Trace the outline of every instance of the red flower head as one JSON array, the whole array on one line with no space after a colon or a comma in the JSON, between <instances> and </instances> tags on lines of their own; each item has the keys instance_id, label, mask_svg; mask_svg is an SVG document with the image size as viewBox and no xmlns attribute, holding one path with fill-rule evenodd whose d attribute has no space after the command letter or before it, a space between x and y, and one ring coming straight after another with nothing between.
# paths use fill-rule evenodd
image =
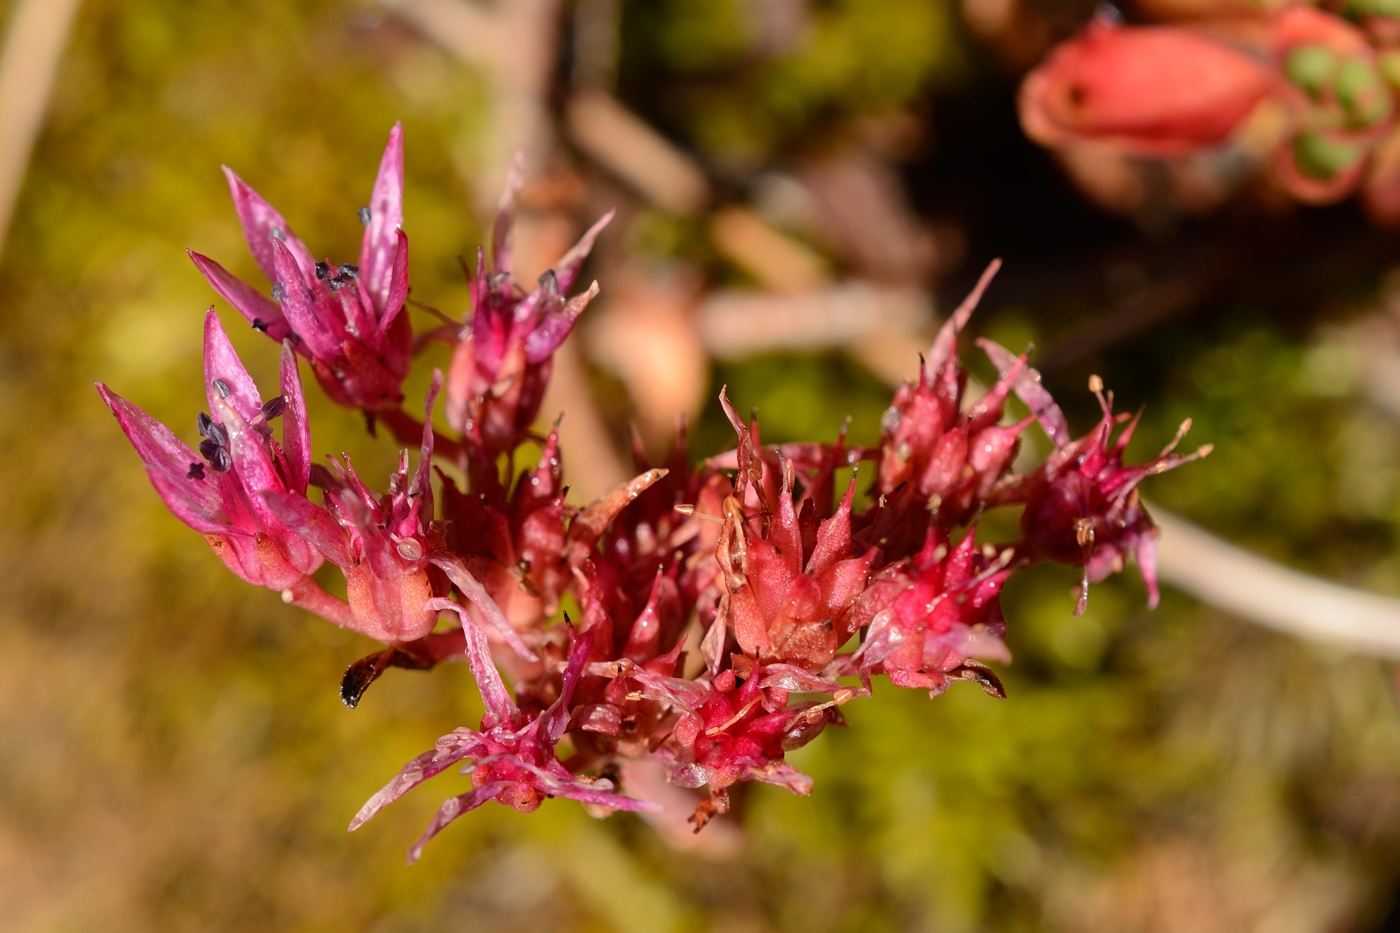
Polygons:
<instances>
[{"instance_id":1,"label":"red flower head","mask_svg":"<svg viewBox=\"0 0 1400 933\"><path fill-rule=\"evenodd\" d=\"M398 470L390 478L388 495L377 496L366 487L346 458L344 465L332 459L330 471L321 471L317 481L324 485L325 507L318 507L302 496L272 493L265 495L270 510L342 570L347 582L347 593L355 630L385 644L400 645L428 636L437 621L437 611L426 608L427 601L446 591L445 581L431 567L430 555L442 546L442 530L433 520L433 497L430 479L430 464L433 445L431 410L442 383L441 373L436 374L428 397L420 458L416 471L410 476L407 450L401 452Z\"/></svg>"},{"instance_id":2,"label":"red flower head","mask_svg":"<svg viewBox=\"0 0 1400 933\"><path fill-rule=\"evenodd\" d=\"M409 864L417 860L427 842L456 818L492 799L527 813L537 809L546 797L563 797L611 810L650 810L653 805L613 793L613 783L606 778L592 779L572 774L557 757L555 748L569 727L570 704L591 647L591 636L570 634L571 648L557 699L546 711L532 718L525 716L507 691L493 663L484 634L460 604L443 598L431 601L430 608L457 612L466 636L467 657L485 705L481 729L459 728L439 739L434 750L416 757L364 805L348 827L353 832L384 807L426 780L467 759L474 790L445 801L419 840L409 850ZM479 612L490 614L489 598L477 587L465 593Z\"/></svg>"},{"instance_id":3,"label":"red flower head","mask_svg":"<svg viewBox=\"0 0 1400 933\"><path fill-rule=\"evenodd\" d=\"M512 277L510 236L515 197L522 183L521 161L517 160L502 199L493 234L491 262L487 263L484 249L478 251L476 274L471 284L472 308L467 327L454 353L447 385L447 421L464 435L470 448L477 448L485 462L493 463L498 455L512 449L525 437L537 416L552 366L552 356L571 331L575 321L598 292L597 282L575 297L565 299L602 228L611 220L611 212L595 223L553 269L542 275L536 288L527 294Z\"/></svg>"},{"instance_id":4,"label":"red flower head","mask_svg":"<svg viewBox=\"0 0 1400 933\"><path fill-rule=\"evenodd\" d=\"M1060 146L1086 142L1107 142L1127 153L1154 156L1177 155L1224 142L1269 91L1273 80L1269 68L1251 56L1187 28L1168 26L1123 26L1098 17L1075 38L1059 45L1024 81L1019 98L1020 119L1027 134L1042 144Z\"/></svg>"},{"instance_id":5,"label":"red flower head","mask_svg":"<svg viewBox=\"0 0 1400 933\"><path fill-rule=\"evenodd\" d=\"M1094 430L1078 440L1068 440L1068 432L1057 427L1049 432L1059 448L1034 472L1025 477L1003 500L1025 502L1021 523L1024 539L1021 556L1034 560L1047 560L1085 567L1076 615L1085 611L1088 585L1123 570L1126 554L1133 551L1149 595L1149 606L1155 608L1159 599L1155 562L1156 528L1140 500L1136 488L1142 480L1207 455L1213 449L1209 444L1188 455L1172 453L1191 425L1189 419L1183 423L1175 439L1156 458L1144 464L1125 466L1123 456L1140 416L1112 413L1112 393L1105 397L1099 377L1091 377L1090 388L1097 395L1104 415ZM1064 424L1057 407L1044 416L1041 421ZM1126 426L1113 441L1113 428L1127 421Z\"/></svg>"},{"instance_id":6,"label":"red flower head","mask_svg":"<svg viewBox=\"0 0 1400 933\"><path fill-rule=\"evenodd\" d=\"M728 623L745 655L769 662L782 662L813 671L825 667L852 632L845 624L846 614L868 580L879 549L864 549L860 555L853 541L851 512L855 489L854 476L836 513L819 522L815 499L803 496L800 514L794 498L795 469L791 461L783 460L781 485L774 500L765 489L765 469L751 435L722 390L720 400L739 437L734 494L724 500L721 531L716 550L725 593L713 635L707 638L712 662L722 647L720 625ZM743 508L751 502L761 511L747 516Z\"/></svg>"},{"instance_id":7,"label":"red flower head","mask_svg":"<svg viewBox=\"0 0 1400 933\"><path fill-rule=\"evenodd\" d=\"M412 348L411 326L403 307L408 293L408 240L402 229L403 154L401 124L395 124L383 155L369 206L360 209L365 229L358 266L317 261L280 214L230 169L225 172L250 251L263 274L274 284L272 301L232 275L213 260L192 251L190 256L216 291L247 318L253 326L279 341L291 338L298 352L307 357L322 388L337 404L369 411L397 410L403 400L401 387L409 367Z\"/></svg>"},{"instance_id":8,"label":"red flower head","mask_svg":"<svg viewBox=\"0 0 1400 933\"><path fill-rule=\"evenodd\" d=\"M901 385L884 417L876 489L885 503L875 514L868 536L892 557L907 555L920 546L930 522L946 531L971 521L1006 473L1018 449L1020 433L1033 421L1031 417L1009 425L1000 425L1005 403L1023 370L1024 358L1007 371L998 383L964 411L961 401L967 375L958 362L956 340L1000 265L999 259L988 266L975 288L942 327L922 365L918 382Z\"/></svg>"},{"instance_id":9,"label":"red flower head","mask_svg":"<svg viewBox=\"0 0 1400 933\"><path fill-rule=\"evenodd\" d=\"M307 577L321 565L323 557L267 505L265 494L304 497L310 471L310 439L296 359L288 345L284 345L281 361L281 395L264 403L212 308L205 317L204 367L207 397L212 415L201 413L196 421L201 440L198 454L182 442L169 429L98 382L97 389L146 466L149 477L168 508L185 524L203 533L217 555L239 578L274 589L320 594L333 619L335 602ZM281 445L273 439L270 420L283 418Z\"/></svg>"},{"instance_id":10,"label":"red flower head","mask_svg":"<svg viewBox=\"0 0 1400 933\"><path fill-rule=\"evenodd\" d=\"M927 688L933 696L945 691L951 680L976 679L993 695L1003 696L997 677L973 659L1011 662L1003 641L1005 626L999 603L1000 590L1012 571L1013 551L980 550L975 546L976 527L970 528L956 547L949 549L945 533L931 528L923 548L914 558L889 566L876 575L853 611L853 625L869 628L864 641L853 659L863 678L880 673L887 674L896 686Z\"/></svg>"}]
</instances>

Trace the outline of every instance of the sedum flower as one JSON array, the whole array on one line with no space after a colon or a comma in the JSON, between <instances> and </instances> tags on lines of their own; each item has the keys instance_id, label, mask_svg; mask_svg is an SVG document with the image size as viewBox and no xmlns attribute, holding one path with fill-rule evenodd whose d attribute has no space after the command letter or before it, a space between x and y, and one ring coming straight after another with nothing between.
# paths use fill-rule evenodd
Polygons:
<instances>
[{"instance_id":1,"label":"sedum flower","mask_svg":"<svg viewBox=\"0 0 1400 933\"><path fill-rule=\"evenodd\" d=\"M308 359L319 384L337 404L371 412L397 410L403 401L401 388L412 358L412 330L404 307L408 292L408 238L402 230L403 156L401 124L396 124L389 135L369 204L359 212L365 227L358 265L317 261L282 216L235 173L225 168L236 210L255 263L273 285L271 301L211 259L190 250L192 260L216 291L247 318L252 326L278 341L290 338L299 353Z\"/></svg>"},{"instance_id":2,"label":"sedum flower","mask_svg":"<svg viewBox=\"0 0 1400 933\"><path fill-rule=\"evenodd\" d=\"M377 496L365 486L346 457L343 463L331 460L331 470L321 472L318 479L324 486L324 507L317 506L303 496L272 492L265 495L270 511L340 569L346 578L348 600L355 630L388 645L403 645L428 636L436 624L437 611L427 608L428 601L446 592L446 583L433 567L429 556L443 545L442 529L433 520L433 497L430 476L434 438L430 416L443 379L436 373L428 397L420 458L416 470L410 475L407 450L401 451L398 469L391 475L388 494Z\"/></svg>"},{"instance_id":3,"label":"sedum flower","mask_svg":"<svg viewBox=\"0 0 1400 933\"><path fill-rule=\"evenodd\" d=\"M493 465L500 454L516 447L528 434L537 417L552 367L552 356L572 330L575 320L598 293L598 284L571 298L566 298L598 236L613 214L604 215L528 293L512 277L511 231L515 199L523 180L522 165L518 159L503 195L493 233L490 263L483 248L479 250L475 275L471 283L472 310L454 353L448 377L446 406L449 424L461 433L478 460Z\"/></svg>"},{"instance_id":4,"label":"sedum flower","mask_svg":"<svg viewBox=\"0 0 1400 933\"><path fill-rule=\"evenodd\" d=\"M455 611L460 617L466 637L466 654L486 708L480 729L459 728L438 740L435 749L412 760L361 808L348 828L353 832L383 808L424 781L466 760L474 790L447 800L409 851L409 864L417 861L426 843L459 816L491 800L531 813L548 797L563 797L610 810L646 810L654 806L613 793L613 783L606 778L588 779L574 775L559 760L554 751L569 725L569 703L585 666L592 639L589 635L569 634L572 645L557 700L541 714L527 718L511 698L497 672L483 632L459 603L439 598L430 604L435 609ZM491 611L479 604L479 611Z\"/></svg>"},{"instance_id":5,"label":"sedum flower","mask_svg":"<svg viewBox=\"0 0 1400 933\"><path fill-rule=\"evenodd\" d=\"M189 527L204 534L212 549L233 572L249 583L283 591L288 601L298 601L342 625L347 619L343 604L324 593L309 577L322 563L322 556L269 506L266 496L304 496L310 473L310 438L296 358L286 343L281 356L281 394L265 403L229 341L212 307L205 316L204 361L206 393L211 414L200 413L195 424L202 439L195 452L155 419L99 382L98 391L145 465L150 480L171 512ZM270 421L282 418L282 443L275 441Z\"/></svg>"}]
</instances>

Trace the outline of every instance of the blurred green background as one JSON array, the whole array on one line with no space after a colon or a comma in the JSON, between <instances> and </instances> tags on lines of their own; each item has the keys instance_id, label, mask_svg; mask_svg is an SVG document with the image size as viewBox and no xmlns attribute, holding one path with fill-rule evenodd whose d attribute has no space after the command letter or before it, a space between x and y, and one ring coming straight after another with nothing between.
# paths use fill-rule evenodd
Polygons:
<instances>
[{"instance_id":1,"label":"blurred green background","mask_svg":"<svg viewBox=\"0 0 1400 933\"><path fill-rule=\"evenodd\" d=\"M453 825L410 870L402 854L441 800L469 779L443 776L350 837L342 829L363 800L438 735L481 715L467 670L391 671L355 712L337 700L339 673L370 647L239 582L162 506L91 384L101 378L189 438L200 405L200 314L215 299L182 252L194 247L256 281L217 166L229 164L278 206L315 250L345 259L356 254L362 204L389 125L403 119L408 139L406 215L414 246L414 298L458 316L468 300L455 257L473 252L499 183L500 86L423 27L453 4L262 0L86 0L74 20L0 265L0 930L343 930L1105 931L1371 931L1384 929L1400 873L1400 739L1394 665L1275 635L1168 590L1152 614L1134 573L1094 588L1086 616L1072 618L1074 573L1049 567L1017 577L1005 596L1013 663L1002 703L965 684L936 699L888 688L846 709L851 722L792 756L817 782L809 800L761 786L742 796L743 848L723 858L678 851L632 816L597 821L559 801L528 817L493 806ZM955 302L990 256L1008 260L973 329L1043 350L1047 377L1081 431L1095 418L1086 375L1099 371L1127 409L1148 405L1136 456L1148 457L1189 413L1215 456L1151 483L1152 499L1272 559L1374 592L1400 594L1400 420L1366 379L1368 355L1391 337L1396 245L1346 207L1268 216L1246 208L1133 223L1088 208L1014 124L1016 65L967 33L961 6L927 0L499 0L486 11L542 10L553 32L539 102L559 121L574 88L600 86L702 168L710 200L690 211L650 204L562 130L547 162L568 167L587 190L564 212L583 219L621 198L623 217L595 260L605 296L589 315L611 315L608 269L682 270L697 290L764 285L707 230L708 208L747 203L820 259L831 276L880 280ZM714 364L703 397L721 385L762 415L766 439L831 438L847 413L855 440L873 440L889 391L866 357L768 346ZM829 166L868 166L928 249L902 266L805 220L794 177L815 191ZM397 451L311 390L316 454L351 451L362 474L381 482ZM633 415L626 379L591 361L585 371L612 439ZM233 337L258 379L272 379L276 348L239 327ZM1029 4L1051 39L1083 20L1085 4ZM701 410L696 454L716 452L726 431L712 402ZM1132 302L1185 281L1184 297L1154 317Z\"/></svg>"}]
</instances>

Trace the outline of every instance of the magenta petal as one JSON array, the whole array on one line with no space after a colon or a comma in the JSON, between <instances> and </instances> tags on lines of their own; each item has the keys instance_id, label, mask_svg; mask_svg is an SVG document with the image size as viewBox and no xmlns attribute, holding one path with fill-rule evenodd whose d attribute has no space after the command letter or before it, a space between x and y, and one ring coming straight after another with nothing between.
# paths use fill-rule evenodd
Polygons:
<instances>
[{"instance_id":1,"label":"magenta petal","mask_svg":"<svg viewBox=\"0 0 1400 933\"><path fill-rule=\"evenodd\" d=\"M402 124L397 122L391 130L381 161L369 204L370 220L364 231L358 272L381 318L389 307L390 284L396 251L401 248L397 233L403 222L402 198L403 194L403 155Z\"/></svg>"},{"instance_id":2,"label":"magenta petal","mask_svg":"<svg viewBox=\"0 0 1400 933\"><path fill-rule=\"evenodd\" d=\"M321 360L332 359L339 355L339 343L329 331L318 314L314 294L304 280L291 251L281 242L273 240L270 246L273 256L275 280L283 291L282 306L288 321L294 331L305 343L312 356Z\"/></svg>"},{"instance_id":3,"label":"magenta petal","mask_svg":"<svg viewBox=\"0 0 1400 933\"><path fill-rule=\"evenodd\" d=\"M552 747L561 739L567 729L570 716L569 707L576 686L586 666L596 629L581 633L570 628L572 646L568 664L563 677L559 697L540 717L541 726Z\"/></svg>"},{"instance_id":4,"label":"magenta petal","mask_svg":"<svg viewBox=\"0 0 1400 933\"><path fill-rule=\"evenodd\" d=\"M507 690L496 668L484 635L476 622L461 605L451 600L438 598L428 601L425 608L438 611L447 610L456 612L460 618L465 638L467 658L485 705L484 727L489 729L503 722L514 722L519 715L519 709ZM434 562L444 570L465 596L481 609L479 599L496 606L481 586L454 557L451 561ZM466 586L458 582L459 578L466 581Z\"/></svg>"},{"instance_id":5,"label":"magenta petal","mask_svg":"<svg viewBox=\"0 0 1400 933\"><path fill-rule=\"evenodd\" d=\"M533 364L544 362L559 348L572 330L577 318L599 292L600 288L596 280L588 290L564 302L557 302L546 310L537 326L526 338L524 344L527 361Z\"/></svg>"},{"instance_id":6,"label":"magenta petal","mask_svg":"<svg viewBox=\"0 0 1400 933\"><path fill-rule=\"evenodd\" d=\"M347 831L355 831L385 807L428 779L444 771L466 758L478 758L486 753L486 747L472 730L460 729L451 735L438 740L438 745L434 750L421 754L406 764L394 778L366 802L351 821Z\"/></svg>"},{"instance_id":7,"label":"magenta petal","mask_svg":"<svg viewBox=\"0 0 1400 933\"><path fill-rule=\"evenodd\" d=\"M262 437L250 427L228 400L218 397L217 392L212 400L215 418L227 432L234 474L246 493L253 513L264 529L272 530L280 527L280 522L268 506L261 493L286 491L286 487L277 472Z\"/></svg>"},{"instance_id":8,"label":"magenta petal","mask_svg":"<svg viewBox=\"0 0 1400 933\"><path fill-rule=\"evenodd\" d=\"M207 398L212 412L216 398L225 398L245 420L251 421L260 414L263 403L253 380L246 370L228 338L215 311L211 308L206 314L204 332L204 372ZM223 389L216 389L215 381L222 384Z\"/></svg>"},{"instance_id":9,"label":"magenta petal","mask_svg":"<svg viewBox=\"0 0 1400 933\"><path fill-rule=\"evenodd\" d=\"M516 197L523 185L524 167L524 153L516 151L498 206L497 215L493 224L491 248L491 273L510 272L512 267L512 241L511 234L514 218ZM478 270L484 268L479 261Z\"/></svg>"},{"instance_id":10,"label":"magenta petal","mask_svg":"<svg viewBox=\"0 0 1400 933\"><path fill-rule=\"evenodd\" d=\"M589 228L574 246L553 266L560 293L567 293L576 280L599 235L614 217L616 211L609 211Z\"/></svg>"},{"instance_id":11,"label":"magenta petal","mask_svg":"<svg viewBox=\"0 0 1400 933\"><path fill-rule=\"evenodd\" d=\"M270 281L277 281L272 244L274 240L282 242L294 253L302 275L308 282L314 274L315 259L302 242L292 231L281 214L231 170L226 165L223 169L229 184L231 195L252 255L259 268Z\"/></svg>"},{"instance_id":12,"label":"magenta petal","mask_svg":"<svg viewBox=\"0 0 1400 933\"><path fill-rule=\"evenodd\" d=\"M1160 593L1157 575L1157 536L1160 532L1155 527L1140 536L1136 544L1134 555L1142 578L1148 594L1148 609L1156 609L1160 600Z\"/></svg>"},{"instance_id":13,"label":"magenta petal","mask_svg":"<svg viewBox=\"0 0 1400 933\"><path fill-rule=\"evenodd\" d=\"M977 342L1002 376L1015 372L1011 387L1019 399L1031 409L1047 435L1058 448L1063 448L1073 440L1067 420L1056 402L1042 384L1040 374L1033 368L1022 366L1020 357L989 339L982 339Z\"/></svg>"},{"instance_id":14,"label":"magenta petal","mask_svg":"<svg viewBox=\"0 0 1400 933\"><path fill-rule=\"evenodd\" d=\"M951 359L955 352L957 336L966 325L986 289L1001 266L1001 259L996 259L990 263L971 292L941 327L930 349L925 361L924 372L929 380Z\"/></svg>"},{"instance_id":15,"label":"magenta petal","mask_svg":"<svg viewBox=\"0 0 1400 933\"><path fill-rule=\"evenodd\" d=\"M509 781L496 781L481 786L470 792L448 799L437 812L422 835L408 851L408 864L417 863L427 843L453 821L462 815L480 806L515 784Z\"/></svg>"},{"instance_id":16,"label":"magenta petal","mask_svg":"<svg viewBox=\"0 0 1400 933\"><path fill-rule=\"evenodd\" d=\"M381 316L377 326L380 337L387 334L394 321L402 311L409 291L408 273L409 251L407 235L401 230L395 230L394 234L395 248L393 255L389 280L386 286L385 295L379 310Z\"/></svg>"},{"instance_id":17,"label":"magenta petal","mask_svg":"<svg viewBox=\"0 0 1400 933\"><path fill-rule=\"evenodd\" d=\"M222 497L212 476L201 480L188 477L192 464L204 465L202 458L177 438L170 430L140 409L109 390L103 383L97 383L97 389L146 467L153 484L169 508L181 521L200 532L214 534L226 534L235 531L222 519L224 514Z\"/></svg>"},{"instance_id":18,"label":"magenta petal","mask_svg":"<svg viewBox=\"0 0 1400 933\"><path fill-rule=\"evenodd\" d=\"M354 567L355 561L346 530L324 509L317 506L301 495L278 492L267 492L261 495L271 511L283 525L299 536L333 563L342 568Z\"/></svg>"},{"instance_id":19,"label":"magenta petal","mask_svg":"<svg viewBox=\"0 0 1400 933\"><path fill-rule=\"evenodd\" d=\"M275 340L285 339L290 332L290 327L277 304L246 283L231 274L215 261L192 250L186 251L201 273L220 296L237 310L256 328L262 330Z\"/></svg>"},{"instance_id":20,"label":"magenta petal","mask_svg":"<svg viewBox=\"0 0 1400 933\"><path fill-rule=\"evenodd\" d=\"M280 383L284 403L282 433L282 445L289 472L288 485L291 492L304 495L309 481L311 458L311 446L308 421L302 384L299 375L299 365L290 341L283 343L280 365Z\"/></svg>"}]
</instances>

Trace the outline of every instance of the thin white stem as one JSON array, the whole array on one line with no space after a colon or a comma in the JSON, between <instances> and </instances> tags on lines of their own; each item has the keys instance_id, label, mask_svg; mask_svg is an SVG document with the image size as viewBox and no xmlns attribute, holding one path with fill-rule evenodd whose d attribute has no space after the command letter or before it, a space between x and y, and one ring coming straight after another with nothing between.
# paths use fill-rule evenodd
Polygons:
<instances>
[{"instance_id":1,"label":"thin white stem","mask_svg":"<svg viewBox=\"0 0 1400 933\"><path fill-rule=\"evenodd\" d=\"M1287 568L1241 549L1154 505L1149 508L1161 531L1158 546L1159 571L1163 580L1209 604L1275 630L1313 641L1332 644L1370 655L1400 659L1400 601L1345 587Z\"/></svg>"}]
</instances>

